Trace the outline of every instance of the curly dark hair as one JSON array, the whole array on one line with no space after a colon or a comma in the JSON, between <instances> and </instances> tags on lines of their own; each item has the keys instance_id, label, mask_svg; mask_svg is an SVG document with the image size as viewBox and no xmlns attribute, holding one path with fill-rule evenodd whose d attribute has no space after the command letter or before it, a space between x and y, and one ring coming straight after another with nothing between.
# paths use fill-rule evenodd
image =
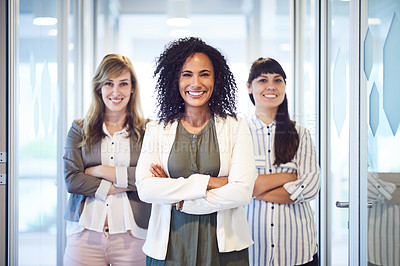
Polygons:
<instances>
[{"instance_id":1,"label":"curly dark hair","mask_svg":"<svg viewBox=\"0 0 400 266\"><path fill-rule=\"evenodd\" d=\"M179 92L179 81L182 68L187 58L196 53L203 53L209 57L213 65L215 78L214 85L214 89L212 95L209 100L209 107L212 115L217 115L224 118L228 115L236 117L236 100L237 86L233 75L223 54L215 48L207 44L199 38L192 37L188 38L180 38L166 45L164 52L156 59L156 68L154 72L154 77L158 76L156 86L158 110L158 117L162 122L169 123L173 122L182 118L184 111L184 101Z\"/></svg>"}]
</instances>

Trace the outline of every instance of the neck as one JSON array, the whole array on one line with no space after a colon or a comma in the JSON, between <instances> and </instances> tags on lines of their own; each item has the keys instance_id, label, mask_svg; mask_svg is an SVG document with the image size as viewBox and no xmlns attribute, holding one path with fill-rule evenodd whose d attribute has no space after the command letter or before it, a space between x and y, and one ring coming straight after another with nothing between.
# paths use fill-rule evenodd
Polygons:
<instances>
[{"instance_id":1,"label":"neck","mask_svg":"<svg viewBox=\"0 0 400 266\"><path fill-rule=\"evenodd\" d=\"M255 113L257 117L267 125L271 124L275 119L276 117L277 110L257 110L257 108Z\"/></svg>"},{"instance_id":2,"label":"neck","mask_svg":"<svg viewBox=\"0 0 400 266\"><path fill-rule=\"evenodd\" d=\"M185 112L183 116L182 120L187 123L194 127L201 127L205 125L211 117L211 113L209 109L207 107L207 110L203 109L195 109L189 108L191 109L185 109Z\"/></svg>"},{"instance_id":3,"label":"neck","mask_svg":"<svg viewBox=\"0 0 400 266\"><path fill-rule=\"evenodd\" d=\"M125 124L126 117L126 113L120 114L116 114L112 113L110 114L106 114L105 121L106 125L119 126L123 126L124 122Z\"/></svg>"}]
</instances>

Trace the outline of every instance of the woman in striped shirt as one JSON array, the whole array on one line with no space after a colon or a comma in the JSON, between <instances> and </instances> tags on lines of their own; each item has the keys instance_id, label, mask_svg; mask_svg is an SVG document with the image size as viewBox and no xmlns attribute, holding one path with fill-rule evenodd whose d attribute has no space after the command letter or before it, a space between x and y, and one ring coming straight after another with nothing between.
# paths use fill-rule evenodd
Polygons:
<instances>
[{"instance_id":1,"label":"woman in striped shirt","mask_svg":"<svg viewBox=\"0 0 400 266\"><path fill-rule=\"evenodd\" d=\"M289 118L286 94L286 74L278 62L270 58L258 58L251 67L247 84L249 95L251 100L255 106L255 113L248 121L253 141L256 165L258 174L253 193L253 199L247 207L247 216L252 236L255 243L249 249L250 265L318 265L316 234L316 229L314 221L314 213L309 202L317 196L320 187L319 170L315 151L309 131L296 123Z\"/></svg>"}]
</instances>

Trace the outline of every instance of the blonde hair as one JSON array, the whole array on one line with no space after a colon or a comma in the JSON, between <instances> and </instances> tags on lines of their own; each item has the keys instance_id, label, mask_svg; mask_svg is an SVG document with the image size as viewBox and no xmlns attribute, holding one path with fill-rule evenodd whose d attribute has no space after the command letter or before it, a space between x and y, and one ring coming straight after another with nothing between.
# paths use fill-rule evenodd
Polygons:
<instances>
[{"instance_id":1,"label":"blonde hair","mask_svg":"<svg viewBox=\"0 0 400 266\"><path fill-rule=\"evenodd\" d=\"M88 111L82 123L82 126L85 133L85 137L81 144L81 146L89 144L90 145L99 141L106 135L103 131L103 124L105 117L105 105L102 99L101 89L105 81L112 77L116 77L127 71L130 73L133 92L127 105L126 119L124 125L128 130L129 134L135 134L138 142L144 134L144 121L140 104L139 87L135 71L131 62L127 57L116 54L108 54L103 59L99 65L92 80L92 101Z\"/></svg>"}]
</instances>

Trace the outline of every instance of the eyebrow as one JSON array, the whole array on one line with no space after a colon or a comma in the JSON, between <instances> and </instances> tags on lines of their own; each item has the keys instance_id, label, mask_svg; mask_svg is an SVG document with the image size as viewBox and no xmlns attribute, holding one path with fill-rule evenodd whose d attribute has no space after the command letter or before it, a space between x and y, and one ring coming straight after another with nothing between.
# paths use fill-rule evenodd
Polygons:
<instances>
[{"instance_id":1,"label":"eyebrow","mask_svg":"<svg viewBox=\"0 0 400 266\"><path fill-rule=\"evenodd\" d=\"M119 80L122 81L128 81L130 79L121 79L123 80ZM115 81L112 79L108 79L105 81Z\"/></svg>"},{"instance_id":2,"label":"eyebrow","mask_svg":"<svg viewBox=\"0 0 400 266\"><path fill-rule=\"evenodd\" d=\"M277 74L274 76L272 77L275 78L279 77L283 78L281 74ZM268 74L262 73L260 76L267 78L268 78L267 75ZM270 74L272 73L267 73Z\"/></svg>"},{"instance_id":3,"label":"eyebrow","mask_svg":"<svg viewBox=\"0 0 400 266\"><path fill-rule=\"evenodd\" d=\"M198 73L211 72L211 70L205 69L203 70L202 70ZM189 73L193 73L193 71L189 70L184 70L180 73L185 73L185 72Z\"/></svg>"}]
</instances>

